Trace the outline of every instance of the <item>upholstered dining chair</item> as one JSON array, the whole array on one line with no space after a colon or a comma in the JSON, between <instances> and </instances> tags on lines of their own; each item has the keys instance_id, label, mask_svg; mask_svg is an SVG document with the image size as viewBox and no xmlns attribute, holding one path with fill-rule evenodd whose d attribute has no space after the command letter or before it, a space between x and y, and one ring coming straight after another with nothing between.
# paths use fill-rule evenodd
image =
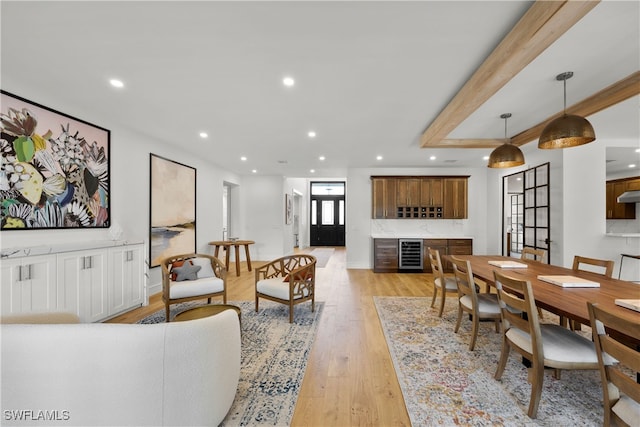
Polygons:
<instances>
[{"instance_id":1,"label":"upholstered dining chair","mask_svg":"<svg viewBox=\"0 0 640 427\"><path fill-rule=\"evenodd\" d=\"M579 270L588 271L603 275L611 279L613 273L614 265L614 261L610 260L603 260L585 257L576 255L574 257L572 269L575 270ZM582 266L588 265L596 268L592 268L586 269ZM599 272L595 270L601 268Z\"/></svg>"},{"instance_id":2,"label":"upholstered dining chair","mask_svg":"<svg viewBox=\"0 0 640 427\"><path fill-rule=\"evenodd\" d=\"M431 305L433 309L439 290L441 293L441 298L439 306L439 312L438 316L442 317L447 293L457 293L457 285L455 276L446 276L443 271L439 250L428 248L428 255L434 279L434 287Z\"/></svg>"},{"instance_id":3,"label":"upholstered dining chair","mask_svg":"<svg viewBox=\"0 0 640 427\"><path fill-rule=\"evenodd\" d=\"M494 277L501 311L503 335L501 355L495 375L496 381L502 378L511 349L513 349L531 362L528 380L531 384L531 393L528 411L529 418L536 418L542 390L545 367L560 369L598 369L598 358L594 345L591 341L576 333L559 325L540 324L530 281L508 276L494 269ZM608 357L605 363L612 363Z\"/></svg>"},{"instance_id":4,"label":"upholstered dining chair","mask_svg":"<svg viewBox=\"0 0 640 427\"><path fill-rule=\"evenodd\" d=\"M602 383L604 403L604 426L619 425L637 426L640 421L640 385L635 378L631 377L620 368L625 367L637 374L640 370L640 351L624 344L617 340L615 335L608 335L606 331L611 328L632 338L637 342L640 341L640 329L636 323L620 317L592 303L587 303L592 327L593 339L597 353ZM604 362L608 356L615 358L620 363L613 365L608 365Z\"/></svg>"},{"instance_id":5,"label":"upholstered dining chair","mask_svg":"<svg viewBox=\"0 0 640 427\"><path fill-rule=\"evenodd\" d=\"M227 303L226 269L224 264L217 258L211 255L205 254L192 253L172 256L163 259L160 264L162 271L162 299L165 305L166 322L170 322L170 305L206 298L209 304L212 297L222 296L223 303Z\"/></svg>"},{"instance_id":6,"label":"upholstered dining chair","mask_svg":"<svg viewBox=\"0 0 640 427\"><path fill-rule=\"evenodd\" d=\"M294 306L307 301L311 301L311 310L315 311L315 294L316 258L308 254L294 254L279 258L255 269L255 311L259 311L259 298L265 299L284 304L289 307L289 322L292 323L294 318Z\"/></svg>"},{"instance_id":7,"label":"upholstered dining chair","mask_svg":"<svg viewBox=\"0 0 640 427\"><path fill-rule=\"evenodd\" d=\"M529 247L524 247L521 253L521 258L524 259L531 259L540 262L544 262L546 254L546 251L543 249L536 249Z\"/></svg>"},{"instance_id":8,"label":"upholstered dining chair","mask_svg":"<svg viewBox=\"0 0 640 427\"><path fill-rule=\"evenodd\" d=\"M494 320L496 333L500 331L500 311L497 299L497 294L479 293L474 280L471 267L470 262L451 255L456 281L459 301L458 308L458 315L454 333L458 332L464 312L468 313L471 317L472 327L469 350L473 352L477 338L480 320Z\"/></svg>"}]
</instances>

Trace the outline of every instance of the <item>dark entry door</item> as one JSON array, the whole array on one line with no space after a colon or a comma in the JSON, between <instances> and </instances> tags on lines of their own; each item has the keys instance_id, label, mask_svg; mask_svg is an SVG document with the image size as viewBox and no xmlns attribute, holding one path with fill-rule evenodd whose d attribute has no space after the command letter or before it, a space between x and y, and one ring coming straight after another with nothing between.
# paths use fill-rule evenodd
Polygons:
<instances>
[{"instance_id":1,"label":"dark entry door","mask_svg":"<svg viewBox=\"0 0 640 427\"><path fill-rule=\"evenodd\" d=\"M311 182L310 237L310 246L345 246L345 182Z\"/></svg>"}]
</instances>

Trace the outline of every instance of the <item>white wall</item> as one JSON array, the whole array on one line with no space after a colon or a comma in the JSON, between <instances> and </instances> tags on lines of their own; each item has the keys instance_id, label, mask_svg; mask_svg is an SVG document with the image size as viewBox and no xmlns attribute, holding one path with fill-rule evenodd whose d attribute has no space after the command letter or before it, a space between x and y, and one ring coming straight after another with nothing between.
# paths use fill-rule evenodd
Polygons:
<instances>
[{"instance_id":1,"label":"white wall","mask_svg":"<svg viewBox=\"0 0 640 427\"><path fill-rule=\"evenodd\" d=\"M606 147L637 147L639 141L599 140L586 145L563 150L564 205L565 229L563 234L564 248L564 266L570 266L575 254L602 259L610 259L616 262L614 274L617 278L621 253L640 254L640 238L623 238L606 236L606 163ZM628 258L624 263L623 279L640 281L639 263Z\"/></svg>"}]
</instances>

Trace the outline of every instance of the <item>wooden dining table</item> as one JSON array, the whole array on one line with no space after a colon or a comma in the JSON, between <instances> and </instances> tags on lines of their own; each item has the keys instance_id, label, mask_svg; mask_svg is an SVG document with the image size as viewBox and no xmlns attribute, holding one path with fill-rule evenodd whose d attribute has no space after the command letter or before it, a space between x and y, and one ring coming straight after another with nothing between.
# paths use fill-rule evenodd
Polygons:
<instances>
[{"instance_id":1,"label":"wooden dining table","mask_svg":"<svg viewBox=\"0 0 640 427\"><path fill-rule=\"evenodd\" d=\"M249 240L224 240L220 241L213 241L209 242L209 245L214 246L214 257L218 257L220 248L224 248L225 252L225 266L227 271L229 270L230 248L234 246L235 252L235 259L236 275L240 276L240 258L239 247L244 246L248 270L252 270L249 245L255 244L255 241Z\"/></svg>"},{"instance_id":2,"label":"wooden dining table","mask_svg":"<svg viewBox=\"0 0 640 427\"><path fill-rule=\"evenodd\" d=\"M537 306L555 314L575 320L586 325L590 325L587 302L597 303L606 310L633 321L640 326L640 312L622 307L615 304L615 299L640 299L640 285L630 282L604 276L593 272L580 271L530 260L516 259L509 257L489 255L456 255L457 258L470 261L472 272L474 276L484 281L491 286L495 286L494 270L498 270L509 276L530 281ZM600 283L600 287L594 288L564 288L538 279L538 275L569 275ZM527 268L508 269L492 266L489 261L508 260L527 264ZM451 255L445 255L449 260Z\"/></svg>"}]
</instances>

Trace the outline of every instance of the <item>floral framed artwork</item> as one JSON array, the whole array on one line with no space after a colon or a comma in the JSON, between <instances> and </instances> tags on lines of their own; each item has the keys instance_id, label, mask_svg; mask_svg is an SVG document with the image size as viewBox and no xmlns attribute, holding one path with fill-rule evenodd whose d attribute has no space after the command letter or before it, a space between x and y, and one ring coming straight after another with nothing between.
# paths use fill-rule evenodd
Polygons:
<instances>
[{"instance_id":1,"label":"floral framed artwork","mask_svg":"<svg viewBox=\"0 0 640 427\"><path fill-rule=\"evenodd\" d=\"M196 169L192 167L150 153L150 217L149 258L151 267L159 266L162 259L174 255L192 253L196 253Z\"/></svg>"},{"instance_id":2,"label":"floral framed artwork","mask_svg":"<svg viewBox=\"0 0 640 427\"><path fill-rule=\"evenodd\" d=\"M0 148L2 155L0 174L0 230L95 228L109 228L110 221L110 131L95 125L4 91L0 91Z\"/></svg>"}]
</instances>

